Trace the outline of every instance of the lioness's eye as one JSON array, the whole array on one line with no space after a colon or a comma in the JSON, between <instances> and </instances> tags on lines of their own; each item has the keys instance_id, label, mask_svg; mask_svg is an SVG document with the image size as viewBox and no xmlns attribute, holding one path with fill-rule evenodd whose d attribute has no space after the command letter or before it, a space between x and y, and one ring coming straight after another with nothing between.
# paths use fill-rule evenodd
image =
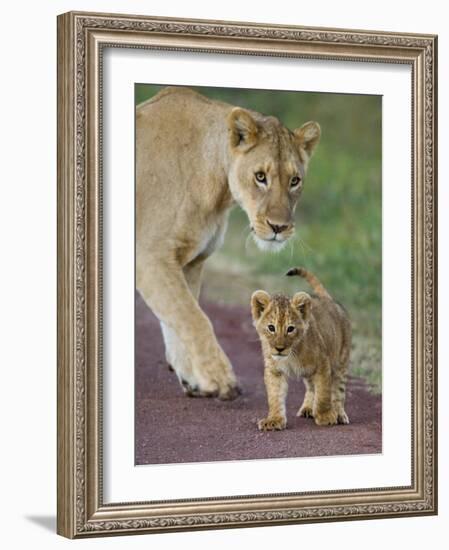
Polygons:
<instances>
[{"instance_id":1,"label":"lioness's eye","mask_svg":"<svg viewBox=\"0 0 449 550\"><path fill-rule=\"evenodd\" d=\"M269 331L273 333L275 332L275 328L274 325L270 324L271 325L267 325L269 326L267 327Z\"/></svg>"},{"instance_id":2,"label":"lioness's eye","mask_svg":"<svg viewBox=\"0 0 449 550\"><path fill-rule=\"evenodd\" d=\"M290 333L292 333L295 329L295 327L293 326L288 326L287 328L287 332Z\"/></svg>"},{"instance_id":3,"label":"lioness's eye","mask_svg":"<svg viewBox=\"0 0 449 550\"><path fill-rule=\"evenodd\" d=\"M290 185L291 187L295 187L298 186L301 180L302 179L298 176L293 176L290 180Z\"/></svg>"},{"instance_id":4,"label":"lioness's eye","mask_svg":"<svg viewBox=\"0 0 449 550\"><path fill-rule=\"evenodd\" d=\"M267 182L265 173L261 171L257 172L256 171L255 177L257 182L260 183L266 184Z\"/></svg>"}]
</instances>

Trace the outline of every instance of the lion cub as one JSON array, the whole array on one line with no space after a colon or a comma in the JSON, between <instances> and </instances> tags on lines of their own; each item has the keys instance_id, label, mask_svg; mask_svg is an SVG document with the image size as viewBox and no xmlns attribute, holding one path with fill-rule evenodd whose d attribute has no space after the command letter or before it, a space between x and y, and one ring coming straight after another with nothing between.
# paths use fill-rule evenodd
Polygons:
<instances>
[{"instance_id":1,"label":"lion cub","mask_svg":"<svg viewBox=\"0 0 449 550\"><path fill-rule=\"evenodd\" d=\"M306 390L304 401L296 416L313 417L317 425L349 424L349 420L344 408L346 382L351 343L351 325L346 311L341 305L335 302L315 276L303 268L294 268L288 271L287 276L298 275L306 279L315 293L310 295L305 292L298 292L291 298L281 294L270 296L267 292L260 290L253 293L251 300L251 306L254 323L261 341L265 365L264 378L268 400L268 416L257 423L260 430L281 430L286 428L287 423L285 406L289 375L296 374L302 376Z\"/></svg>"}]
</instances>

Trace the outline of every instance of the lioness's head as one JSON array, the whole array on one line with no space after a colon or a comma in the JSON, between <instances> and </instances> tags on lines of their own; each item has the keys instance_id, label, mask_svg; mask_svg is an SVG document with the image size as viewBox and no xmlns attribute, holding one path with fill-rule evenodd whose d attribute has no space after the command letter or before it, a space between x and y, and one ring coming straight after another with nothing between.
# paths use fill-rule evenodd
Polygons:
<instances>
[{"instance_id":1,"label":"lioness's head","mask_svg":"<svg viewBox=\"0 0 449 550\"><path fill-rule=\"evenodd\" d=\"M239 108L234 108L228 118L231 164L228 176L231 192L234 198L247 213L255 241L262 250L280 250L286 242L294 233L294 211L302 189L308 163L320 139L320 125L315 122L308 122L294 131L287 130L275 117L265 116Z\"/></svg>"},{"instance_id":2,"label":"lioness's head","mask_svg":"<svg viewBox=\"0 0 449 550\"><path fill-rule=\"evenodd\" d=\"M271 296L263 290L258 290L251 296L251 308L255 326L261 340L267 344L272 359L281 360L289 355L293 343L300 341L308 329L311 306L311 297L305 292L298 292L291 298L281 294Z\"/></svg>"}]
</instances>

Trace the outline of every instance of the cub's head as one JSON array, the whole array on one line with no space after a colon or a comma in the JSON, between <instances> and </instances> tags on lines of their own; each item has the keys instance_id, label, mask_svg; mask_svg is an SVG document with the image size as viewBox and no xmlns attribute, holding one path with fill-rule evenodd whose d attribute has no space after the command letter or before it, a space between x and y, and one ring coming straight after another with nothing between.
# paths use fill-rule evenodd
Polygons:
<instances>
[{"instance_id":1,"label":"cub's head","mask_svg":"<svg viewBox=\"0 0 449 550\"><path fill-rule=\"evenodd\" d=\"M294 213L302 188L309 161L320 139L320 125L315 122L308 122L293 131L288 130L274 117L265 116L239 108L233 108L228 119L228 127L231 163L228 176L231 192L234 198L247 213L255 241L261 249L275 251L280 250L294 233Z\"/></svg>"},{"instance_id":2,"label":"cub's head","mask_svg":"<svg viewBox=\"0 0 449 550\"><path fill-rule=\"evenodd\" d=\"M279 360L288 356L294 343L302 339L308 328L311 306L311 297L305 292L298 292L291 298L279 294L271 296L263 290L258 290L251 296L251 308L255 326L261 340L268 345L269 352L274 360Z\"/></svg>"}]
</instances>

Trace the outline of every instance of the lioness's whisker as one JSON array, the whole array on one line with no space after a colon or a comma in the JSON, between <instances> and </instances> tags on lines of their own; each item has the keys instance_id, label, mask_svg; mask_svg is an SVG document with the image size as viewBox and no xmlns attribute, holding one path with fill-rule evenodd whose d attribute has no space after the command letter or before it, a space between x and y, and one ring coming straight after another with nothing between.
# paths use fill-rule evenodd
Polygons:
<instances>
[{"instance_id":1,"label":"lioness's whisker","mask_svg":"<svg viewBox=\"0 0 449 550\"><path fill-rule=\"evenodd\" d=\"M248 250L248 244L251 239L252 235L252 234L253 233L249 232L245 240L245 252L249 251Z\"/></svg>"},{"instance_id":2,"label":"lioness's whisker","mask_svg":"<svg viewBox=\"0 0 449 550\"><path fill-rule=\"evenodd\" d=\"M293 254L294 248L294 239L290 239L289 243L290 251L290 258L289 262L292 263Z\"/></svg>"},{"instance_id":3,"label":"lioness's whisker","mask_svg":"<svg viewBox=\"0 0 449 550\"><path fill-rule=\"evenodd\" d=\"M313 248L308 245L302 238L298 236L299 239L301 243L304 247L305 248L307 248L309 252L313 253L315 252Z\"/></svg>"},{"instance_id":4,"label":"lioness's whisker","mask_svg":"<svg viewBox=\"0 0 449 550\"><path fill-rule=\"evenodd\" d=\"M303 257L304 258L306 258L305 248L301 239L299 237L298 240L300 246L300 250Z\"/></svg>"},{"instance_id":5,"label":"lioness's whisker","mask_svg":"<svg viewBox=\"0 0 449 550\"><path fill-rule=\"evenodd\" d=\"M295 238L297 238L299 244L300 250L300 252L303 258L306 259L308 250L306 250L306 247L304 242L299 235ZM310 248L309 246L309 250L311 250Z\"/></svg>"}]
</instances>

